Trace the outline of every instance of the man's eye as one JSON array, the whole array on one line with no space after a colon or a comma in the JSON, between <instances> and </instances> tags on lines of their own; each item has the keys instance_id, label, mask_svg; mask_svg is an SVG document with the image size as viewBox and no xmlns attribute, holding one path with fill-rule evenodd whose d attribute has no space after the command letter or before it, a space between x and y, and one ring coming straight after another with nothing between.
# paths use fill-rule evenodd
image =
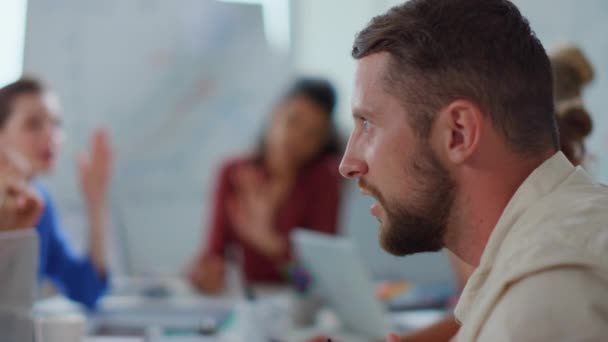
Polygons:
<instances>
[{"instance_id":1,"label":"man's eye","mask_svg":"<svg viewBox=\"0 0 608 342\"><path fill-rule=\"evenodd\" d=\"M362 119L362 124L364 131L368 131L369 127L369 121L366 119Z\"/></svg>"}]
</instances>

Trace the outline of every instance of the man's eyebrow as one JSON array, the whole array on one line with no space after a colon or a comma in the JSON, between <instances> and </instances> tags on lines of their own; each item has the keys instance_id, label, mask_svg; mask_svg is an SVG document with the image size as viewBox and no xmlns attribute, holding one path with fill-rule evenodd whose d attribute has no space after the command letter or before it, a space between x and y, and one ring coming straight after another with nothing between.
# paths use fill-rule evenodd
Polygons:
<instances>
[{"instance_id":1,"label":"man's eyebrow","mask_svg":"<svg viewBox=\"0 0 608 342\"><path fill-rule=\"evenodd\" d=\"M371 112L365 110L360 108L356 108L358 109L353 109L352 114L353 118L358 119L364 118L368 118L372 116Z\"/></svg>"}]
</instances>

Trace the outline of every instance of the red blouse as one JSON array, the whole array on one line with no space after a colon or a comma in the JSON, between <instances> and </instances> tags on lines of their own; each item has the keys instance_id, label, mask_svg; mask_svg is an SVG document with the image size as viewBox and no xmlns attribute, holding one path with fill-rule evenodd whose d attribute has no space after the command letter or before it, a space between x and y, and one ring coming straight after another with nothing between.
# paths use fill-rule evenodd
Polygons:
<instances>
[{"instance_id":1,"label":"red blouse","mask_svg":"<svg viewBox=\"0 0 608 342\"><path fill-rule=\"evenodd\" d=\"M274 227L286 244L290 246L289 237L290 232L296 228L305 228L332 234L337 233L337 224L341 193L341 178L338 172L339 158L334 156L322 158L308 165L301 170L292 188L286 197L276 216ZM241 166L254 164L254 158L244 158L230 161L223 165L220 170L217 186L214 196L209 231L205 249L199 254L201 258L210 255L225 257L228 245L236 245L240 247L242 255L242 269L246 280L251 282L274 283L285 281L280 269L291 260L291 248L287 248L285 253L279 257L271 258L261 254L245 241L240 240L235 233L226 210L226 201L235 191L232 181L235 173Z\"/></svg>"}]
</instances>

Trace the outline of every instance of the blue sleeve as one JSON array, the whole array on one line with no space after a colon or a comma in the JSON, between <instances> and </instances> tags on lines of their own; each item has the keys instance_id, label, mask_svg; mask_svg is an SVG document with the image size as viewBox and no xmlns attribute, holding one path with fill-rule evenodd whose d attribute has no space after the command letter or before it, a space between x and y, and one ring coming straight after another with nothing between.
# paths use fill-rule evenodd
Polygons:
<instances>
[{"instance_id":1,"label":"blue sleeve","mask_svg":"<svg viewBox=\"0 0 608 342\"><path fill-rule=\"evenodd\" d=\"M45 209L37 228L41 238L47 240L40 242L45 245L45 255L40 255L47 258L41 264L41 273L50 279L61 292L69 298L83 304L90 309L94 309L98 300L107 290L109 281L107 275L102 275L97 272L90 259L77 256L67 242L65 238L57 217L51 198L42 190L45 203Z\"/></svg>"}]
</instances>

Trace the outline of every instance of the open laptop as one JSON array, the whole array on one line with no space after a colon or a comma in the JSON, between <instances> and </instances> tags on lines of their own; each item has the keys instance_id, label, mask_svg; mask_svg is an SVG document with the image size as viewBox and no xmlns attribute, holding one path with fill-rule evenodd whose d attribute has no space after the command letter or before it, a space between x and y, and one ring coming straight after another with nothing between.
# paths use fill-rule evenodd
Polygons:
<instances>
[{"instance_id":1,"label":"open laptop","mask_svg":"<svg viewBox=\"0 0 608 342\"><path fill-rule=\"evenodd\" d=\"M383 337L390 329L387 318L380 302L374 296L375 291L369 274L358 254L354 244L348 239L301 229L294 232L291 237L299 259L312 274L315 283L332 308L336 312L345 328L356 333L372 338Z\"/></svg>"},{"instance_id":2,"label":"open laptop","mask_svg":"<svg viewBox=\"0 0 608 342\"><path fill-rule=\"evenodd\" d=\"M359 335L371 338L382 338L390 331L405 331L427 325L441 318L444 314L444 310L428 310L393 314L389 314L375 296L375 290L370 272L362 261L354 243L348 238L324 234L308 230L298 229L291 236L292 242L295 247L298 258L312 274L316 286L340 319L345 329Z\"/></svg>"}]
</instances>

